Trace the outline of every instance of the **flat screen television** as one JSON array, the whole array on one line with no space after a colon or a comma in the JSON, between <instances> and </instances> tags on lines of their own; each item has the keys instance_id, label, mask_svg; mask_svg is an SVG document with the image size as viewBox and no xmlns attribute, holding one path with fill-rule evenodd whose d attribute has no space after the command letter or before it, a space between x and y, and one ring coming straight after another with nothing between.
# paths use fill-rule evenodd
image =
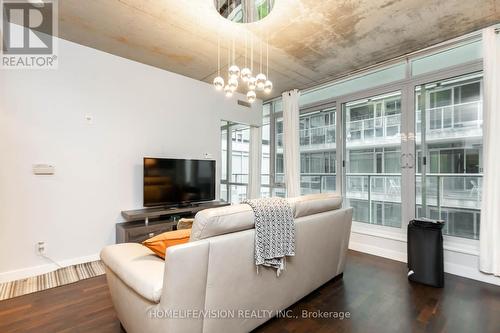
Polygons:
<instances>
[{"instance_id":1,"label":"flat screen television","mask_svg":"<svg viewBox=\"0 0 500 333\"><path fill-rule=\"evenodd\" d=\"M200 202L215 200L215 160L209 160L174 159L166 158L156 158L144 157L143 203L145 207L164 206L177 206Z\"/></svg>"}]
</instances>

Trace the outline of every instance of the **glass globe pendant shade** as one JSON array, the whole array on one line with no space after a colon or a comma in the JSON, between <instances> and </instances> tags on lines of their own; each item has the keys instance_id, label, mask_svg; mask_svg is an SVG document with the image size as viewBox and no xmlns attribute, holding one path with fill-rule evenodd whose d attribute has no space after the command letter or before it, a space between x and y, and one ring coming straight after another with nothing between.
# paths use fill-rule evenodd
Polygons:
<instances>
[{"instance_id":1,"label":"glass globe pendant shade","mask_svg":"<svg viewBox=\"0 0 500 333\"><path fill-rule=\"evenodd\" d=\"M218 76L213 80L213 84L217 91L218 90L222 90L224 87L224 79L222 77Z\"/></svg>"},{"instance_id":2,"label":"glass globe pendant shade","mask_svg":"<svg viewBox=\"0 0 500 333\"><path fill-rule=\"evenodd\" d=\"M224 92L226 97L232 97L233 93L233 89L232 91L230 87L229 86L229 85L226 85L224 88Z\"/></svg>"},{"instance_id":3,"label":"glass globe pendant shade","mask_svg":"<svg viewBox=\"0 0 500 333\"><path fill-rule=\"evenodd\" d=\"M228 85L229 87L232 91L233 92L237 89L238 85L238 80L235 78L230 78L228 81Z\"/></svg>"},{"instance_id":4,"label":"glass globe pendant shade","mask_svg":"<svg viewBox=\"0 0 500 333\"><path fill-rule=\"evenodd\" d=\"M250 77L247 82L248 86L248 89L251 90L255 90L256 88L256 83L257 85L256 78L254 77Z\"/></svg>"},{"instance_id":5,"label":"glass globe pendant shade","mask_svg":"<svg viewBox=\"0 0 500 333\"><path fill-rule=\"evenodd\" d=\"M256 95L255 91L251 90L247 92L247 99L249 103L253 103L256 99Z\"/></svg>"},{"instance_id":6,"label":"glass globe pendant shade","mask_svg":"<svg viewBox=\"0 0 500 333\"><path fill-rule=\"evenodd\" d=\"M259 73L256 77L256 86L258 90L263 90L266 80L267 79L265 74L261 73Z\"/></svg>"},{"instance_id":7,"label":"glass globe pendant shade","mask_svg":"<svg viewBox=\"0 0 500 333\"><path fill-rule=\"evenodd\" d=\"M249 79L252 75L252 73L250 69L245 67L241 71L241 78L243 82L248 82Z\"/></svg>"},{"instance_id":8,"label":"glass globe pendant shade","mask_svg":"<svg viewBox=\"0 0 500 333\"><path fill-rule=\"evenodd\" d=\"M264 86L264 88L263 89L266 94L268 94L272 91L273 85L271 81L270 80L266 80Z\"/></svg>"},{"instance_id":9,"label":"glass globe pendant shade","mask_svg":"<svg viewBox=\"0 0 500 333\"><path fill-rule=\"evenodd\" d=\"M240 70L238 66L234 65L233 65L231 66L230 66L228 71L230 80L231 79L235 79L237 80L240 75Z\"/></svg>"}]
</instances>

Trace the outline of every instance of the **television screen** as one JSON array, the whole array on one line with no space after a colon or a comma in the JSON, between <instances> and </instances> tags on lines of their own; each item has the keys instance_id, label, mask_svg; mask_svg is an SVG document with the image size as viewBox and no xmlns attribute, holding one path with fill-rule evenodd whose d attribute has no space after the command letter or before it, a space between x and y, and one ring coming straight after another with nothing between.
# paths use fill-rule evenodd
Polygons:
<instances>
[{"instance_id":1,"label":"television screen","mask_svg":"<svg viewBox=\"0 0 500 333\"><path fill-rule=\"evenodd\" d=\"M210 201L215 199L215 161L211 160L197 160L175 159L151 158L144 158L144 206L146 207L166 205L165 206L196 202Z\"/></svg>"}]
</instances>

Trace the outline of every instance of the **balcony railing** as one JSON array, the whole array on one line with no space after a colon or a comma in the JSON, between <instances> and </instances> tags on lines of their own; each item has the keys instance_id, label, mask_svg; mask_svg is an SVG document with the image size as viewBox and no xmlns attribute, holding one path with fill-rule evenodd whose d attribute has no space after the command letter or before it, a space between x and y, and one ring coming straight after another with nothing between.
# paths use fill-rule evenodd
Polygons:
<instances>
[{"instance_id":1,"label":"balcony railing","mask_svg":"<svg viewBox=\"0 0 500 333\"><path fill-rule=\"evenodd\" d=\"M247 173L232 173L230 183L243 184L248 184L249 178L249 174Z\"/></svg>"},{"instance_id":2,"label":"balcony railing","mask_svg":"<svg viewBox=\"0 0 500 333\"><path fill-rule=\"evenodd\" d=\"M336 173L301 173L300 178L301 183L300 186L302 195L318 193L332 192L336 191ZM276 173L276 179L278 183L282 183L284 180L284 173Z\"/></svg>"},{"instance_id":3,"label":"balcony railing","mask_svg":"<svg viewBox=\"0 0 500 333\"><path fill-rule=\"evenodd\" d=\"M383 116L379 117L352 121L347 123L346 127L347 133L347 142L362 141L367 141L377 139L398 137L401 130L401 114L395 114L393 115Z\"/></svg>"},{"instance_id":4,"label":"balcony railing","mask_svg":"<svg viewBox=\"0 0 500 333\"><path fill-rule=\"evenodd\" d=\"M454 138L458 134L470 136L477 132L478 135L482 129L482 101L475 101L433 108L427 110L426 128L428 133L428 140L436 137L450 136L452 131ZM347 145L352 144L360 144L366 142L375 142L380 143L380 140L399 141L400 139L399 134L401 130L401 113L373 118L351 121L346 124L347 138ZM335 148L335 124L331 125L307 129L303 129L299 131L300 143L300 147L306 149L329 148ZM417 133L421 132L421 110L416 110L416 123ZM283 133L277 133L277 147L282 149L283 143ZM419 136L416 137L418 142Z\"/></svg>"},{"instance_id":5,"label":"balcony railing","mask_svg":"<svg viewBox=\"0 0 500 333\"><path fill-rule=\"evenodd\" d=\"M416 176L416 205L425 217L444 218L447 223L443 232L449 235L477 239L479 234L479 218L481 202L482 180L482 174L426 174L425 202L428 211L423 213L422 178L421 174ZM350 205L354 207L354 221L399 227L401 222L401 175L397 174L346 174L346 196ZM445 217L450 215L450 221Z\"/></svg>"},{"instance_id":6,"label":"balcony railing","mask_svg":"<svg viewBox=\"0 0 500 333\"><path fill-rule=\"evenodd\" d=\"M351 174L347 173L346 176L346 197L352 199L365 200L369 202L374 201L381 201L397 203L401 203L401 174L358 174L360 173Z\"/></svg>"},{"instance_id":7,"label":"balcony railing","mask_svg":"<svg viewBox=\"0 0 500 333\"><path fill-rule=\"evenodd\" d=\"M428 109L426 121L427 124L426 129L430 132L447 130L452 129L478 128L478 129L482 128L483 112L482 101L473 101L475 102L470 102L432 108ZM420 132L421 128L421 110L417 110L416 114L417 132Z\"/></svg>"},{"instance_id":8,"label":"balcony railing","mask_svg":"<svg viewBox=\"0 0 500 333\"><path fill-rule=\"evenodd\" d=\"M300 145L301 147L314 148L335 147L336 137L336 131L335 124L331 124L333 125L299 130Z\"/></svg>"},{"instance_id":9,"label":"balcony railing","mask_svg":"<svg viewBox=\"0 0 500 333\"><path fill-rule=\"evenodd\" d=\"M316 193L333 192L336 190L336 174L310 174L302 173L300 177L301 183L300 185L301 189L301 194L303 195Z\"/></svg>"},{"instance_id":10,"label":"balcony railing","mask_svg":"<svg viewBox=\"0 0 500 333\"><path fill-rule=\"evenodd\" d=\"M426 205L436 207L440 210L444 207L455 208L470 209L479 210L481 205L482 179L484 178L479 174L426 174ZM422 205L422 175L416 174L416 199L418 205Z\"/></svg>"},{"instance_id":11,"label":"balcony railing","mask_svg":"<svg viewBox=\"0 0 500 333\"><path fill-rule=\"evenodd\" d=\"M427 205L438 207L444 207L462 209L479 209L481 201L482 181L482 174L427 174L426 188L426 192ZM401 174L356 174L346 174L346 191L347 197L353 199L382 201L400 203L401 201ZM422 192L421 175L416 175L416 200L418 205L422 205Z\"/></svg>"},{"instance_id":12,"label":"balcony railing","mask_svg":"<svg viewBox=\"0 0 500 333\"><path fill-rule=\"evenodd\" d=\"M300 148L324 148L335 147L336 137L336 128L335 124L330 125L299 130ZM283 133L277 133L277 147L283 147Z\"/></svg>"}]
</instances>

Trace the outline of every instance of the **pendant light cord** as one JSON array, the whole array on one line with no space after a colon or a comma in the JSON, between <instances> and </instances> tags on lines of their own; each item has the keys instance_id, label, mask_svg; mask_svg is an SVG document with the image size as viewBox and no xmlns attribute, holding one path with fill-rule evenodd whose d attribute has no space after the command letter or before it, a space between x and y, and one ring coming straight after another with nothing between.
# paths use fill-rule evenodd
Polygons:
<instances>
[{"instance_id":1,"label":"pendant light cord","mask_svg":"<svg viewBox=\"0 0 500 333\"><path fill-rule=\"evenodd\" d=\"M253 76L253 69L254 65L253 58L253 36L251 33L250 40L250 63L252 74Z\"/></svg>"},{"instance_id":2,"label":"pendant light cord","mask_svg":"<svg viewBox=\"0 0 500 333\"><path fill-rule=\"evenodd\" d=\"M228 53L227 51L228 55L227 53L228 57L228 70L231 65L231 49L230 40L228 43L228 51L227 49ZM229 77L228 78L229 80Z\"/></svg>"},{"instance_id":3,"label":"pendant light cord","mask_svg":"<svg viewBox=\"0 0 500 333\"><path fill-rule=\"evenodd\" d=\"M263 71L262 68L263 70L263 66L262 62L263 64L262 58L263 50L262 43L263 45L262 39L261 37L260 42L260 73L264 72Z\"/></svg>"},{"instance_id":4,"label":"pendant light cord","mask_svg":"<svg viewBox=\"0 0 500 333\"><path fill-rule=\"evenodd\" d=\"M235 48L235 39L233 34L232 39L232 63L234 64L236 63Z\"/></svg>"},{"instance_id":5,"label":"pendant light cord","mask_svg":"<svg viewBox=\"0 0 500 333\"><path fill-rule=\"evenodd\" d=\"M218 42L217 46L218 44L217 53L218 51L217 58L218 59L217 66L217 71L219 78L220 76L220 35L218 32Z\"/></svg>"},{"instance_id":6,"label":"pendant light cord","mask_svg":"<svg viewBox=\"0 0 500 333\"><path fill-rule=\"evenodd\" d=\"M269 40L267 32L266 34L266 66L266 76L269 80Z\"/></svg>"}]
</instances>

